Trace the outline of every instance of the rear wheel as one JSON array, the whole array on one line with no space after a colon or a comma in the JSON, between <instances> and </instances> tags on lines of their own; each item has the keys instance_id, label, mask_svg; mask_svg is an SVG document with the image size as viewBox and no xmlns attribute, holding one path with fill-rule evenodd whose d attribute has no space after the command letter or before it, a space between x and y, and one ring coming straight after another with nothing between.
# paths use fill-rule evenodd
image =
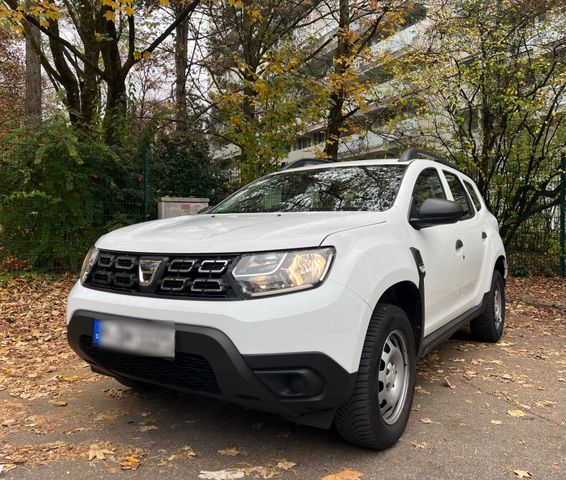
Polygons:
<instances>
[{"instance_id":1,"label":"rear wheel","mask_svg":"<svg viewBox=\"0 0 566 480\"><path fill-rule=\"evenodd\" d=\"M403 433L409 417L414 391L416 368L416 351L413 331L406 313L397 306L386 304L378 304L372 316L365 341L353 396L346 404L338 409L335 420L336 429L345 440L358 445L379 450L388 448L394 444Z\"/></svg>"},{"instance_id":2,"label":"rear wheel","mask_svg":"<svg viewBox=\"0 0 566 480\"><path fill-rule=\"evenodd\" d=\"M470 323L471 332L476 340L495 343L500 340L503 333L505 320L505 294L503 277L499 271L495 269L492 279L491 289L488 295L488 300L482 315Z\"/></svg>"}]
</instances>

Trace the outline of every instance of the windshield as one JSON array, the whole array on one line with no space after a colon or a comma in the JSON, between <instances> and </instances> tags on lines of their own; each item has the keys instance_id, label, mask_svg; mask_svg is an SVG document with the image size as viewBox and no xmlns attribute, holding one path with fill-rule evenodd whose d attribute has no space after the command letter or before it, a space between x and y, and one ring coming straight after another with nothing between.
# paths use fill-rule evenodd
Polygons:
<instances>
[{"instance_id":1,"label":"windshield","mask_svg":"<svg viewBox=\"0 0 566 480\"><path fill-rule=\"evenodd\" d=\"M391 207L396 197L405 169L403 165L378 165L368 166L338 167L291 171L267 176L251 183L215 207L208 213L238 213L336 211L382 211Z\"/></svg>"}]
</instances>

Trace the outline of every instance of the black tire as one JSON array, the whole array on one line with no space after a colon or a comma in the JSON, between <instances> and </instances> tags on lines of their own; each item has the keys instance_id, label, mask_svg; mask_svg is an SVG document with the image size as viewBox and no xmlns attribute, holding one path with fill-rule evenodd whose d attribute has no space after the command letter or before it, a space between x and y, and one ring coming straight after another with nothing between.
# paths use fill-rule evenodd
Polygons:
<instances>
[{"instance_id":1,"label":"black tire","mask_svg":"<svg viewBox=\"0 0 566 480\"><path fill-rule=\"evenodd\" d=\"M416 350L413 329L405 312L397 306L379 303L373 313L365 340L353 395L347 403L338 409L335 419L335 426L343 439L360 446L378 450L383 450L392 446L400 437L404 431L409 417L413 399L416 373ZM386 341L392 335L398 335L397 332L404 336L406 349L406 363L405 374L408 378L405 395L397 403L397 417L388 419L390 423L384 420L378 399L378 392L383 391L384 385L377 377L385 368L381 361Z\"/></svg>"},{"instance_id":2,"label":"black tire","mask_svg":"<svg viewBox=\"0 0 566 480\"><path fill-rule=\"evenodd\" d=\"M488 297L488 301L482 314L477 319L473 320L470 324L471 331L474 338L479 341L490 342L494 343L499 341L502 336L504 330L505 316L505 284L501 273L495 269L492 279L491 288ZM497 305L499 302L499 315Z\"/></svg>"}]
</instances>

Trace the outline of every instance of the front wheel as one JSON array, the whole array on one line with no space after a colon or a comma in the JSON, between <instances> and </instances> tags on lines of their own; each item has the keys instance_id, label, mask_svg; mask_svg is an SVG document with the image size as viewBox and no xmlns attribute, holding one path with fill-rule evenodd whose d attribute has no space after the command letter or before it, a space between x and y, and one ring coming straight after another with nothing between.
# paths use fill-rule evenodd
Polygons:
<instances>
[{"instance_id":1,"label":"front wheel","mask_svg":"<svg viewBox=\"0 0 566 480\"><path fill-rule=\"evenodd\" d=\"M335 425L342 438L352 443L374 449L381 450L391 447L399 438L405 429L410 413L413 398L416 372L416 351L413 330L406 313L397 306L386 304L379 304L373 313L365 340L359 369L353 395L347 403L338 409L335 420Z\"/></svg>"},{"instance_id":2,"label":"front wheel","mask_svg":"<svg viewBox=\"0 0 566 480\"><path fill-rule=\"evenodd\" d=\"M472 334L476 340L495 343L500 340L503 333L505 320L505 286L503 278L499 271L495 269L492 279L491 289L488 295L487 303L481 316L471 322L470 326Z\"/></svg>"}]
</instances>

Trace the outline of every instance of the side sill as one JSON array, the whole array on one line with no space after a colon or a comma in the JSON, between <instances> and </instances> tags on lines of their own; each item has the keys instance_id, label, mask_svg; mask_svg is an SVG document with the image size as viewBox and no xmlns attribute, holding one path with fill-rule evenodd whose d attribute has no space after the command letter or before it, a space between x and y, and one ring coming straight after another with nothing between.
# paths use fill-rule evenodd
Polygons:
<instances>
[{"instance_id":1,"label":"side sill","mask_svg":"<svg viewBox=\"0 0 566 480\"><path fill-rule=\"evenodd\" d=\"M483 297L481 303L477 306L470 309L449 322L430 334L424 337L422 347L419 353L419 358L423 357L436 346L453 335L457 331L482 314L488 301L488 297L490 292L486 292Z\"/></svg>"}]
</instances>

